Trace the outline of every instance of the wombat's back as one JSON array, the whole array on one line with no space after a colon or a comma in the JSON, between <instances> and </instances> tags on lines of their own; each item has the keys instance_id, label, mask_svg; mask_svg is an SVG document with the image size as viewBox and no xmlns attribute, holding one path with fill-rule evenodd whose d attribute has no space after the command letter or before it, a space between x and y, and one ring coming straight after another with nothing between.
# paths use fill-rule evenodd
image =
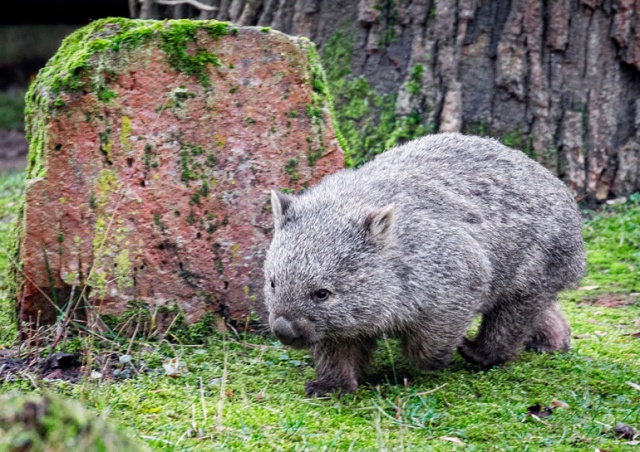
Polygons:
<instances>
[{"instance_id":1,"label":"wombat's back","mask_svg":"<svg viewBox=\"0 0 640 452\"><path fill-rule=\"evenodd\" d=\"M543 167L520 151L511 149L492 139L451 133L430 135L385 152L356 171L344 171L326 179L307 194L309 201L323 200L346 214L393 203L396 207L398 247L406 247L406 257L411 260L412 250L416 249L415 236L424 236L421 226L425 220L471 236L491 262L493 277L492 290L497 298L542 290L560 290L574 286L584 273L585 259L581 230L582 221L573 197L564 184Z\"/></svg>"}]
</instances>

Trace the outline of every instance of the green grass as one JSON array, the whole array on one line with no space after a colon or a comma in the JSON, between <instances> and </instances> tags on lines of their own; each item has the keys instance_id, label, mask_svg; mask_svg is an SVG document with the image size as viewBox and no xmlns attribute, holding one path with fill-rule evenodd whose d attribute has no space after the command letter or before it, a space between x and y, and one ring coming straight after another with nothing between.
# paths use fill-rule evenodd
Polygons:
<instances>
[{"instance_id":1,"label":"green grass","mask_svg":"<svg viewBox=\"0 0 640 452\"><path fill-rule=\"evenodd\" d=\"M589 245L588 252L589 273L585 280L585 284L601 286L601 289L610 292L640 292L640 193L632 194L626 203L605 207L602 213L593 216L591 220L586 223L584 236Z\"/></svg>"},{"instance_id":2,"label":"green grass","mask_svg":"<svg viewBox=\"0 0 640 452\"><path fill-rule=\"evenodd\" d=\"M17 338L15 328L10 327L14 322L13 308L8 301L9 287L9 254L13 246L16 219L22 204L22 196L24 181L24 173L20 172L0 173L0 325L5 326L0 329L0 349L6 344L12 344Z\"/></svg>"},{"instance_id":3,"label":"green grass","mask_svg":"<svg viewBox=\"0 0 640 452\"><path fill-rule=\"evenodd\" d=\"M590 213L584 229L588 247L589 272L584 285L599 285L599 289L574 291L563 295L562 306L573 326L573 349L567 354L546 355L524 352L516 361L488 371L478 371L457 356L446 370L430 374L417 373L401 357L394 341L381 345L370 374L356 394L325 399L305 398L302 385L315 374L306 352L289 350L271 339L253 335L241 336L215 334L204 338L199 345L139 342L133 345L133 362L140 375L124 380L102 380L87 378L77 384L20 377L16 381L0 383L0 393L15 389L37 393L52 392L80 401L94 412L105 413L121 427L157 450L454 450L460 447L444 438L456 438L466 444L466 450L585 450L634 450L611 432L618 421L640 429L640 392L626 382L640 383L640 339L628 334L640 331L640 308L637 304L610 309L594 303L593 293L629 293L638 289L638 229L640 208L637 197L621 206L608 207L601 213ZM0 176L0 238L4 247L10 229L6 223L17 214L22 175ZM537 404L550 405L555 398L569 404L568 408L556 408L551 416L539 420L527 415L527 407ZM104 347L83 336L67 343L66 350L84 350L97 357ZM162 368L162 360L175 357L187 364L181 376L172 379ZM128 342L112 346L119 355L125 353ZM4 272L8 266L4 254L0 255L0 270ZM10 335L0 337L9 346ZM613 271L624 263L626 271ZM10 300L2 299L5 312ZM2 317L2 325L8 325L8 317Z\"/></svg>"},{"instance_id":4,"label":"green grass","mask_svg":"<svg viewBox=\"0 0 640 452\"><path fill-rule=\"evenodd\" d=\"M0 91L0 130L22 130L24 126L24 118L25 99L25 90L16 90L14 91Z\"/></svg>"}]
</instances>

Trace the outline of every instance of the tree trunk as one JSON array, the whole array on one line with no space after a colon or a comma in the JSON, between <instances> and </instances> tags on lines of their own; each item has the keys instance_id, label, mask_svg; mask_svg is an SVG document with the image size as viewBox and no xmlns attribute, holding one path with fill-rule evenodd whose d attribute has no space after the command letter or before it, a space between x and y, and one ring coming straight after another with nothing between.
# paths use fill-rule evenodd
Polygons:
<instances>
[{"instance_id":1,"label":"tree trunk","mask_svg":"<svg viewBox=\"0 0 640 452\"><path fill-rule=\"evenodd\" d=\"M339 127L350 147L348 155L351 164L360 164L386 148L428 132L453 131L494 136L510 146L522 149L565 181L577 197L591 203L640 191L640 4L633 0L366 0L355 2L332 0L221 0L206 2L219 8L206 16L245 25L269 26L290 34L307 36L319 46L334 98ZM158 7L158 17L175 17L175 6ZM203 16L196 8L183 8L196 18Z\"/></svg>"}]
</instances>

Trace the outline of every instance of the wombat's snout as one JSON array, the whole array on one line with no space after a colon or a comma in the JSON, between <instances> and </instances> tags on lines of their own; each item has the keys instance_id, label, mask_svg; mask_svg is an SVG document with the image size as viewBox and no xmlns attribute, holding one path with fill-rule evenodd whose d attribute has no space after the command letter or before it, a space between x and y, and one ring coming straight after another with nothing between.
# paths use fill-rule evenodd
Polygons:
<instances>
[{"instance_id":1,"label":"wombat's snout","mask_svg":"<svg viewBox=\"0 0 640 452\"><path fill-rule=\"evenodd\" d=\"M297 326L296 322L291 322L283 317L276 318L271 327L272 331L282 344L287 345L295 345L296 342L299 343L303 342L301 329Z\"/></svg>"}]
</instances>

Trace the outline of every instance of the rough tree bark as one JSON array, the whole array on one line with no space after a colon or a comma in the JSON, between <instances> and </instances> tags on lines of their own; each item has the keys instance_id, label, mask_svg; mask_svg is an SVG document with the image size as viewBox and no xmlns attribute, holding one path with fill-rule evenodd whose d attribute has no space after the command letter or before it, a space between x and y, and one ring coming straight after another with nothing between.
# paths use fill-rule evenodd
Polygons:
<instances>
[{"instance_id":1,"label":"rough tree bark","mask_svg":"<svg viewBox=\"0 0 640 452\"><path fill-rule=\"evenodd\" d=\"M351 163L360 163L386 147L421 134L436 131L455 131L496 136L510 146L521 148L564 180L578 198L591 203L640 191L640 3L635 0L428 0L200 0L215 9L205 12L188 3L178 6L155 5L155 17L186 17L228 20L243 25L269 26L290 34L308 36L320 47L330 83L333 87L339 125L351 147Z\"/></svg>"}]
</instances>

